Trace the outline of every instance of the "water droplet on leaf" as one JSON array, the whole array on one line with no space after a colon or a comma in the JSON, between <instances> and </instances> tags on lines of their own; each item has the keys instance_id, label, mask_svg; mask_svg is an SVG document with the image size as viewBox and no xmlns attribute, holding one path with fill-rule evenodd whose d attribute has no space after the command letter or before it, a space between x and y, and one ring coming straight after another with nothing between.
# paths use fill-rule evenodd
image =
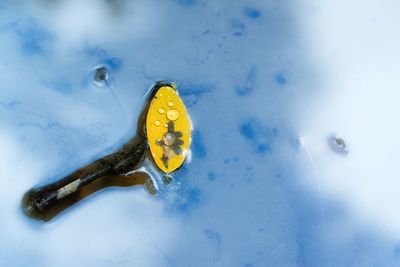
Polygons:
<instances>
[{"instance_id":1,"label":"water droplet on leaf","mask_svg":"<svg viewBox=\"0 0 400 267\"><path fill-rule=\"evenodd\" d=\"M165 145L170 146L174 143L176 138L175 137L174 135L168 132L166 133L165 133L163 137L163 141Z\"/></svg>"},{"instance_id":2,"label":"water droplet on leaf","mask_svg":"<svg viewBox=\"0 0 400 267\"><path fill-rule=\"evenodd\" d=\"M169 120L174 121L178 119L180 115L178 111L174 109L172 109L167 112L167 117Z\"/></svg>"}]
</instances>

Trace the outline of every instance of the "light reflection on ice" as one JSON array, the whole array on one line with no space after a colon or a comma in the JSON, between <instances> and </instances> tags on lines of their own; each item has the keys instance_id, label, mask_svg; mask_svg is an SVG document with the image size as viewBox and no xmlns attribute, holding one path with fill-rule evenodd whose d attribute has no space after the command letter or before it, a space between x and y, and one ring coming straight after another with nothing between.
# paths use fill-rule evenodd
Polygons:
<instances>
[{"instance_id":1,"label":"light reflection on ice","mask_svg":"<svg viewBox=\"0 0 400 267\"><path fill-rule=\"evenodd\" d=\"M323 194L328 194L334 197L338 196L349 205L360 220L378 226L386 231L390 229L390 233L398 238L400 234L400 216L397 210L397 204L400 200L397 188L400 171L396 156L400 148L400 128L396 124L399 112L398 98L399 94L396 78L400 57L397 47L400 41L398 28L392 26L399 22L394 7L400 8L398 3L386 0L384 4L373 1L367 5L360 1L353 1L344 13L341 5L332 7L328 2L324 1L314 6L318 11L315 18L310 20L309 33L310 42L319 48L314 51L324 67L320 71L325 80L321 85L321 91L301 122L300 130L308 142L308 148L313 158L314 164ZM339 134L351 148L346 158L338 157L331 152L324 140L333 134ZM351 11L358 8L360 14L356 19ZM337 15L342 18L337 22Z\"/></svg>"}]
</instances>

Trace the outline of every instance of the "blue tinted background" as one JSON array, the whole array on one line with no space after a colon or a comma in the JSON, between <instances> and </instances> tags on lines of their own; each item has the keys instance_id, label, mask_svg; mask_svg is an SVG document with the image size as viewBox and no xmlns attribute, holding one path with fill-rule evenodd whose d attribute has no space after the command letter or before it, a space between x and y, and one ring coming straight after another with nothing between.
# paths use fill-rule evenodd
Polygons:
<instances>
[{"instance_id":1,"label":"blue tinted background","mask_svg":"<svg viewBox=\"0 0 400 267\"><path fill-rule=\"evenodd\" d=\"M352 213L344 202L327 196L305 185L302 180L315 174L310 170L308 158L301 145L298 114L308 109L315 96L322 91L320 69L301 29L302 23L297 13L310 3L298 1L228 1L170 0L172 1L96 2L1 2L0 7L0 143L2 148L0 169L0 266L272 266L395 266L399 264L397 242L373 227L353 219ZM143 188L109 188L88 198L47 224L34 222L23 216L19 207L22 194L34 185L49 182L119 147L132 136L143 97L154 82L160 80L175 81L193 122L192 158L174 175L174 189L165 189L156 197L150 197ZM99 85L92 82L93 69L102 64L110 70L108 83ZM307 12L311 17L315 11L311 7Z\"/></svg>"}]
</instances>

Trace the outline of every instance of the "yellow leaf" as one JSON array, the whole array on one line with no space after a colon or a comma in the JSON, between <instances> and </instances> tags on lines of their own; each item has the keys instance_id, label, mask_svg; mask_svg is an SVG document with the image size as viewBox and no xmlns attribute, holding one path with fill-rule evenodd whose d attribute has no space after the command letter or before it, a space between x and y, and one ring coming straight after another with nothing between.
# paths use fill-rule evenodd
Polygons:
<instances>
[{"instance_id":1,"label":"yellow leaf","mask_svg":"<svg viewBox=\"0 0 400 267\"><path fill-rule=\"evenodd\" d=\"M159 168L166 173L170 173L180 167L183 163L189 150L191 139L191 122L183 102L174 88L168 85L164 85L158 89L150 104L146 120L146 130L152 156L154 161Z\"/></svg>"}]
</instances>

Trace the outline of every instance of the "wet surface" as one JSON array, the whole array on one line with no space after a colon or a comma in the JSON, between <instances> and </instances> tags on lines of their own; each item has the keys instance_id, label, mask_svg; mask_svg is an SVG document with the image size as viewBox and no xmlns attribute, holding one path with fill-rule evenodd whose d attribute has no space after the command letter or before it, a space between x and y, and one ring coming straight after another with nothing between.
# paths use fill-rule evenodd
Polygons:
<instances>
[{"instance_id":1,"label":"wet surface","mask_svg":"<svg viewBox=\"0 0 400 267\"><path fill-rule=\"evenodd\" d=\"M185 143L186 151L190 145L190 120L182 103L179 104L187 122L182 127L186 126L185 136L186 142L179 139L183 136L182 132L174 132L174 122L179 118L168 116L168 112L172 111L177 112L174 108L167 111L168 127L168 133L162 128L153 129L151 114L158 112L158 106L154 106L154 101L168 101L168 106L174 106L170 94L175 94L175 101L181 102L174 88L169 84L157 81L147 94L148 96L138 117L137 134L119 150L77 170L56 182L51 184L32 189L24 195L22 203L24 213L31 218L48 221L65 209L93 193L107 186L145 185L152 195L156 194L154 183L157 183L156 177L151 177L151 174L144 172L145 166L143 166L145 156L150 154L148 150L152 151L153 158L148 161L156 162L160 156L168 173L162 174L163 168L159 166L164 185L169 184L172 178L168 179L170 173L180 167L186 158L180 146ZM151 148L157 144L163 146L163 153L157 153ZM162 141L153 139L153 134L162 135ZM171 163L175 157L181 157L178 162ZM169 164L175 164L168 170Z\"/></svg>"},{"instance_id":2,"label":"wet surface","mask_svg":"<svg viewBox=\"0 0 400 267\"><path fill-rule=\"evenodd\" d=\"M4 1L0 3L0 216L0 266L240 266L398 266L400 261L400 219L398 211L398 170L395 156L400 148L397 123L398 99L397 77L399 57L398 48L398 4L394 1L285 1L202 1L198 0L144 1L58 1ZM136 123L149 89L159 79L176 83L193 124L192 141L185 164L169 176L160 175L148 154L142 163L156 183L136 177L113 177L98 181L76 198L88 195L47 223L29 219L21 208L21 198L30 188L55 182L76 170L116 151L129 141L138 129ZM156 113L165 116L177 107L167 103ZM77 184L67 183L60 195L73 191ZM163 145L174 144L171 136L161 137ZM168 114L172 120L183 115L172 111ZM160 121L153 126L168 128ZM340 154L345 148L349 151L344 157ZM146 186L129 186L138 183Z\"/></svg>"}]
</instances>

